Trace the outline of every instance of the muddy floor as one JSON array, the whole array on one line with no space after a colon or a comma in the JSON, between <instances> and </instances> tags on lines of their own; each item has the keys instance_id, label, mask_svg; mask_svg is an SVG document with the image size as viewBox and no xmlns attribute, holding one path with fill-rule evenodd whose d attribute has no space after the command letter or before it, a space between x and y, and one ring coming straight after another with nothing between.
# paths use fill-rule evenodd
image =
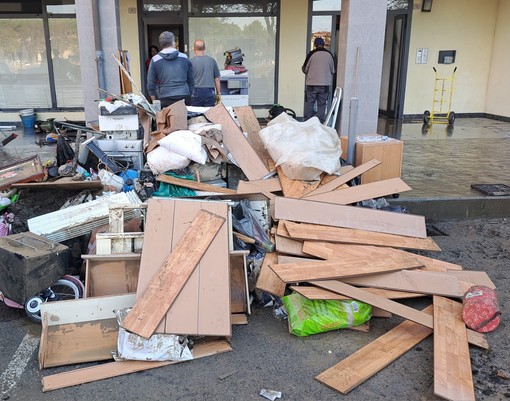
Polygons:
<instances>
[{"instance_id":1,"label":"muddy floor","mask_svg":"<svg viewBox=\"0 0 510 401\"><path fill-rule=\"evenodd\" d=\"M36 338L40 333L40 327L29 321L20 310L12 309L0 302L0 399L23 400L148 400L235 400L264 399L258 394L263 388L281 391L283 400L440 400L434 395L433 368L433 342L431 336L396 361L346 395L340 394L313 379L319 374L402 322L400 317L371 319L369 332L342 330L301 338L289 334L286 320L275 319L271 308L254 304L248 325L234 327L231 342L234 351L198 360L46 393L42 393L40 381L43 376L91 365L75 365L38 371L37 350L27 356L26 366L14 359L19 353L20 341L28 335ZM477 400L510 400L510 335L507 312L510 307L510 226L509 219L428 221L429 233L441 248L441 252L422 253L428 256L462 265L467 270L481 270L486 272L496 285L502 316L501 324L494 332L487 334L490 350L482 350L470 346L474 384ZM25 193L12 210L16 214L15 231L25 231L27 218L57 209L73 194L41 191ZM431 302L428 298L404 301L407 305L420 308ZM19 366L12 370L13 361Z\"/></svg>"}]
</instances>

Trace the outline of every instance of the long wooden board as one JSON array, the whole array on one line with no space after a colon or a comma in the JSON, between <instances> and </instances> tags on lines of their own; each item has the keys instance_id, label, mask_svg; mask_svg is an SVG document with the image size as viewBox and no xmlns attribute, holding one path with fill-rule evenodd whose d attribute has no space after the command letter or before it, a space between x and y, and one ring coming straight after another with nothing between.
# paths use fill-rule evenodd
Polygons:
<instances>
[{"instance_id":1,"label":"long wooden board","mask_svg":"<svg viewBox=\"0 0 510 401\"><path fill-rule=\"evenodd\" d=\"M421 238L427 238L425 222L425 218L421 216L350 206L328 204L300 199L296 199L281 197L275 197L275 216L277 220L289 220L338 227L351 228L377 232L381 232Z\"/></svg>"},{"instance_id":2,"label":"long wooden board","mask_svg":"<svg viewBox=\"0 0 510 401\"><path fill-rule=\"evenodd\" d=\"M275 295L279 297L284 297L285 293L286 284L278 277L270 267L270 265L277 263L278 252L269 253L269 252L265 254L263 262L258 279L257 278L256 288L269 293Z\"/></svg>"},{"instance_id":3,"label":"long wooden board","mask_svg":"<svg viewBox=\"0 0 510 401\"><path fill-rule=\"evenodd\" d=\"M432 316L394 301L352 286L339 281L326 280L328 281L318 281L311 283L317 286L335 292L342 294L388 311L429 328L433 328L433 320ZM468 338L470 343L485 349L489 349L488 341L484 335L468 329Z\"/></svg>"},{"instance_id":4,"label":"long wooden board","mask_svg":"<svg viewBox=\"0 0 510 401\"><path fill-rule=\"evenodd\" d=\"M134 306L135 300L135 294L72 300L61 302L49 302L41 305L42 328L41 341L39 349L39 365L41 369L56 366L112 359L111 351L115 350L117 346L118 326L113 310Z\"/></svg>"},{"instance_id":5,"label":"long wooden board","mask_svg":"<svg viewBox=\"0 0 510 401\"><path fill-rule=\"evenodd\" d=\"M99 189L103 188L101 181L97 180L98 181L93 180L77 181L72 180L72 177L63 177L55 181L39 182L20 183L16 183L12 184L12 188L23 189L52 189L73 190L77 191L82 190L92 190Z\"/></svg>"},{"instance_id":6,"label":"long wooden board","mask_svg":"<svg viewBox=\"0 0 510 401\"><path fill-rule=\"evenodd\" d=\"M317 195L307 197L308 200L330 203L341 205L346 205L369 199L372 199L394 194L398 194L403 192L410 191L412 188L399 178L395 177L390 179L378 181L370 183L352 186L347 188Z\"/></svg>"},{"instance_id":7,"label":"long wooden board","mask_svg":"<svg viewBox=\"0 0 510 401\"><path fill-rule=\"evenodd\" d=\"M256 116L251 106L242 106L240 107L234 107L233 109L238 119L241 126L242 130L248 134L247 139L249 143L254 150L260 158L264 161L270 160L271 158L269 154L265 148L264 144L259 135L261 128Z\"/></svg>"},{"instance_id":8,"label":"long wooden board","mask_svg":"<svg viewBox=\"0 0 510 401\"><path fill-rule=\"evenodd\" d=\"M297 256L309 256L302 252L303 244L304 242L284 237L277 234L275 237L275 242L276 250L281 253L284 253Z\"/></svg>"},{"instance_id":9,"label":"long wooden board","mask_svg":"<svg viewBox=\"0 0 510 401\"><path fill-rule=\"evenodd\" d=\"M238 184L237 190L237 194L243 195L250 194L262 193L271 192L277 192L282 190L281 184L279 179L280 178L276 177L263 180L258 180L248 181L240 180Z\"/></svg>"},{"instance_id":10,"label":"long wooden board","mask_svg":"<svg viewBox=\"0 0 510 401\"><path fill-rule=\"evenodd\" d=\"M192 180L182 179L175 177L170 176L163 174L159 174L156 179L159 181L178 186L189 188L200 191L211 192L226 194L235 194L238 193L234 190L204 183L199 182Z\"/></svg>"},{"instance_id":11,"label":"long wooden board","mask_svg":"<svg viewBox=\"0 0 510 401\"><path fill-rule=\"evenodd\" d=\"M332 191L374 167L375 167L381 163L380 161L373 159L357 167L356 167L334 179L314 190L308 193L304 196L305 198L325 193Z\"/></svg>"},{"instance_id":12,"label":"long wooden board","mask_svg":"<svg viewBox=\"0 0 510 401\"><path fill-rule=\"evenodd\" d=\"M346 394L403 355L426 338L432 333L432 329L421 325L411 321L406 321L389 331L332 367L318 375L316 379L322 383L344 394ZM430 305L421 312L431 314L433 307Z\"/></svg>"},{"instance_id":13,"label":"long wooden board","mask_svg":"<svg viewBox=\"0 0 510 401\"><path fill-rule=\"evenodd\" d=\"M434 393L445 399L454 401L458 400L469 401L475 401L475 397L466 327L462 317L462 304L443 297L433 296L434 312Z\"/></svg>"},{"instance_id":14,"label":"long wooden board","mask_svg":"<svg viewBox=\"0 0 510 401\"><path fill-rule=\"evenodd\" d=\"M148 339L152 335L183 287L225 221L223 217L201 210L194 220L184 236L161 268L159 273L155 276L141 298L137 300L131 311L124 320L123 325L125 329Z\"/></svg>"},{"instance_id":15,"label":"long wooden board","mask_svg":"<svg viewBox=\"0 0 510 401\"><path fill-rule=\"evenodd\" d=\"M405 255L391 255L385 258L368 256L363 258L337 259L322 261L299 263L276 264L271 266L273 270L283 281L287 283L311 280L315 280L350 277L363 275L374 274L382 272L397 271L402 269L415 268L421 266L416 260Z\"/></svg>"},{"instance_id":16,"label":"long wooden board","mask_svg":"<svg viewBox=\"0 0 510 401\"><path fill-rule=\"evenodd\" d=\"M440 274L436 272L420 271L401 271L397 272L383 273L370 276L346 278L341 281L354 285L395 290L401 291L422 293L432 295L440 295L452 297L461 298L465 292L464 287L460 281L455 276Z\"/></svg>"},{"instance_id":17,"label":"long wooden board","mask_svg":"<svg viewBox=\"0 0 510 401\"><path fill-rule=\"evenodd\" d=\"M210 109L204 114L208 120L216 124L221 124L224 143L234 158L236 162L249 180L260 180L270 172L259 156L252 147L223 104L219 103L214 107Z\"/></svg>"},{"instance_id":18,"label":"long wooden board","mask_svg":"<svg viewBox=\"0 0 510 401\"><path fill-rule=\"evenodd\" d=\"M400 235L375 232L357 229L327 226L323 225L302 223L300 224L290 221L283 221L283 224L291 238L302 240L325 241L329 242L371 245L411 249L437 251L441 250L432 238L416 238ZM282 221L280 221L278 226L282 225Z\"/></svg>"},{"instance_id":19,"label":"long wooden board","mask_svg":"<svg viewBox=\"0 0 510 401\"><path fill-rule=\"evenodd\" d=\"M342 300L351 299L350 297L343 295L321 288L313 286L306 286L300 285L298 286L290 286L290 289L297 292L308 299L317 300ZM423 297L424 294L411 293L407 292L387 290L374 288L364 288L365 291L390 299L406 299L419 297Z\"/></svg>"},{"instance_id":20,"label":"long wooden board","mask_svg":"<svg viewBox=\"0 0 510 401\"><path fill-rule=\"evenodd\" d=\"M124 361L122 362L113 362L95 366L78 369L72 371L46 376L42 378L42 388L43 392L64 388L105 379L164 366L180 363L185 361L165 361L161 362L147 361ZM193 352L193 359L197 359L233 350L226 340L217 340L195 345Z\"/></svg>"}]
</instances>

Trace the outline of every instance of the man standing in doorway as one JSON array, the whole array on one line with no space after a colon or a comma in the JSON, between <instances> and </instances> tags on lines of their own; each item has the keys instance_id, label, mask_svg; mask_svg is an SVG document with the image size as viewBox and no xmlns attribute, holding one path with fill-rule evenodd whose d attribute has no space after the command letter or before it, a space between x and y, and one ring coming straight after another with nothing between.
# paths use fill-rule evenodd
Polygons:
<instances>
[{"instance_id":1,"label":"man standing in doorway","mask_svg":"<svg viewBox=\"0 0 510 401\"><path fill-rule=\"evenodd\" d=\"M220 101L220 73L216 60L209 56L205 55L205 43L201 38L194 41L194 52L195 56L190 59L193 68L194 84L194 88L191 97L191 106L206 107L211 107L215 105L216 101Z\"/></svg>"},{"instance_id":2,"label":"man standing in doorway","mask_svg":"<svg viewBox=\"0 0 510 401\"><path fill-rule=\"evenodd\" d=\"M306 86L305 93L305 98L304 121L314 116L317 116L322 124L325 120L327 99L329 98L330 89L335 71L335 62L334 57L331 52L324 48L325 43L323 38L317 37L314 41L314 50L310 51L307 55L301 70L306 74L305 82ZM315 102L317 105L317 112L314 113Z\"/></svg>"},{"instance_id":3,"label":"man standing in doorway","mask_svg":"<svg viewBox=\"0 0 510 401\"><path fill-rule=\"evenodd\" d=\"M155 100L158 92L162 108L166 107L176 102L184 99L187 105L189 102L189 97L193 90L193 75L191 63L186 54L180 52L176 49L175 38L173 33L167 31L160 33L159 40L161 51L153 57L149 67L147 82L149 94L152 100Z\"/></svg>"}]
</instances>

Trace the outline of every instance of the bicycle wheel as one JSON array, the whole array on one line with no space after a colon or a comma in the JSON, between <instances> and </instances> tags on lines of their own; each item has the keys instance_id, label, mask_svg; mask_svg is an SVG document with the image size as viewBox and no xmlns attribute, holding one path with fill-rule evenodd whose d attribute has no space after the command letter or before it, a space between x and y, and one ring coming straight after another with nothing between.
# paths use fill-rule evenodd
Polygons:
<instances>
[{"instance_id":1,"label":"bicycle wheel","mask_svg":"<svg viewBox=\"0 0 510 401\"><path fill-rule=\"evenodd\" d=\"M25 312L29 319L37 323L41 323L41 306L43 302L51 302L72 299L76 299L80 298L80 289L75 283L67 279L63 278L58 280L53 285L46 289L36 296L28 299L25 304Z\"/></svg>"}]
</instances>

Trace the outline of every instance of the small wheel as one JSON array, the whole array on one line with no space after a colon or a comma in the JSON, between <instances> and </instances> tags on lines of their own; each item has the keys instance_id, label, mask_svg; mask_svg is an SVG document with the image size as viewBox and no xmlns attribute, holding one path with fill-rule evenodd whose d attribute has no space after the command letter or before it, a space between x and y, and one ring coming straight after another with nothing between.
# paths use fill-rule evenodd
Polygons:
<instances>
[{"instance_id":1,"label":"small wheel","mask_svg":"<svg viewBox=\"0 0 510 401\"><path fill-rule=\"evenodd\" d=\"M448 115L448 124L453 125L455 121L455 112L451 111Z\"/></svg>"},{"instance_id":2,"label":"small wheel","mask_svg":"<svg viewBox=\"0 0 510 401\"><path fill-rule=\"evenodd\" d=\"M44 299L39 296L35 296L31 298L30 298L26 301L24 309L26 314L30 320L36 323L40 323L41 321L41 317L40 312L41 306L44 301Z\"/></svg>"},{"instance_id":3,"label":"small wheel","mask_svg":"<svg viewBox=\"0 0 510 401\"><path fill-rule=\"evenodd\" d=\"M429 110L425 110L425 112L423 114L423 121L426 125L427 124L430 122L430 116L431 114Z\"/></svg>"}]
</instances>

